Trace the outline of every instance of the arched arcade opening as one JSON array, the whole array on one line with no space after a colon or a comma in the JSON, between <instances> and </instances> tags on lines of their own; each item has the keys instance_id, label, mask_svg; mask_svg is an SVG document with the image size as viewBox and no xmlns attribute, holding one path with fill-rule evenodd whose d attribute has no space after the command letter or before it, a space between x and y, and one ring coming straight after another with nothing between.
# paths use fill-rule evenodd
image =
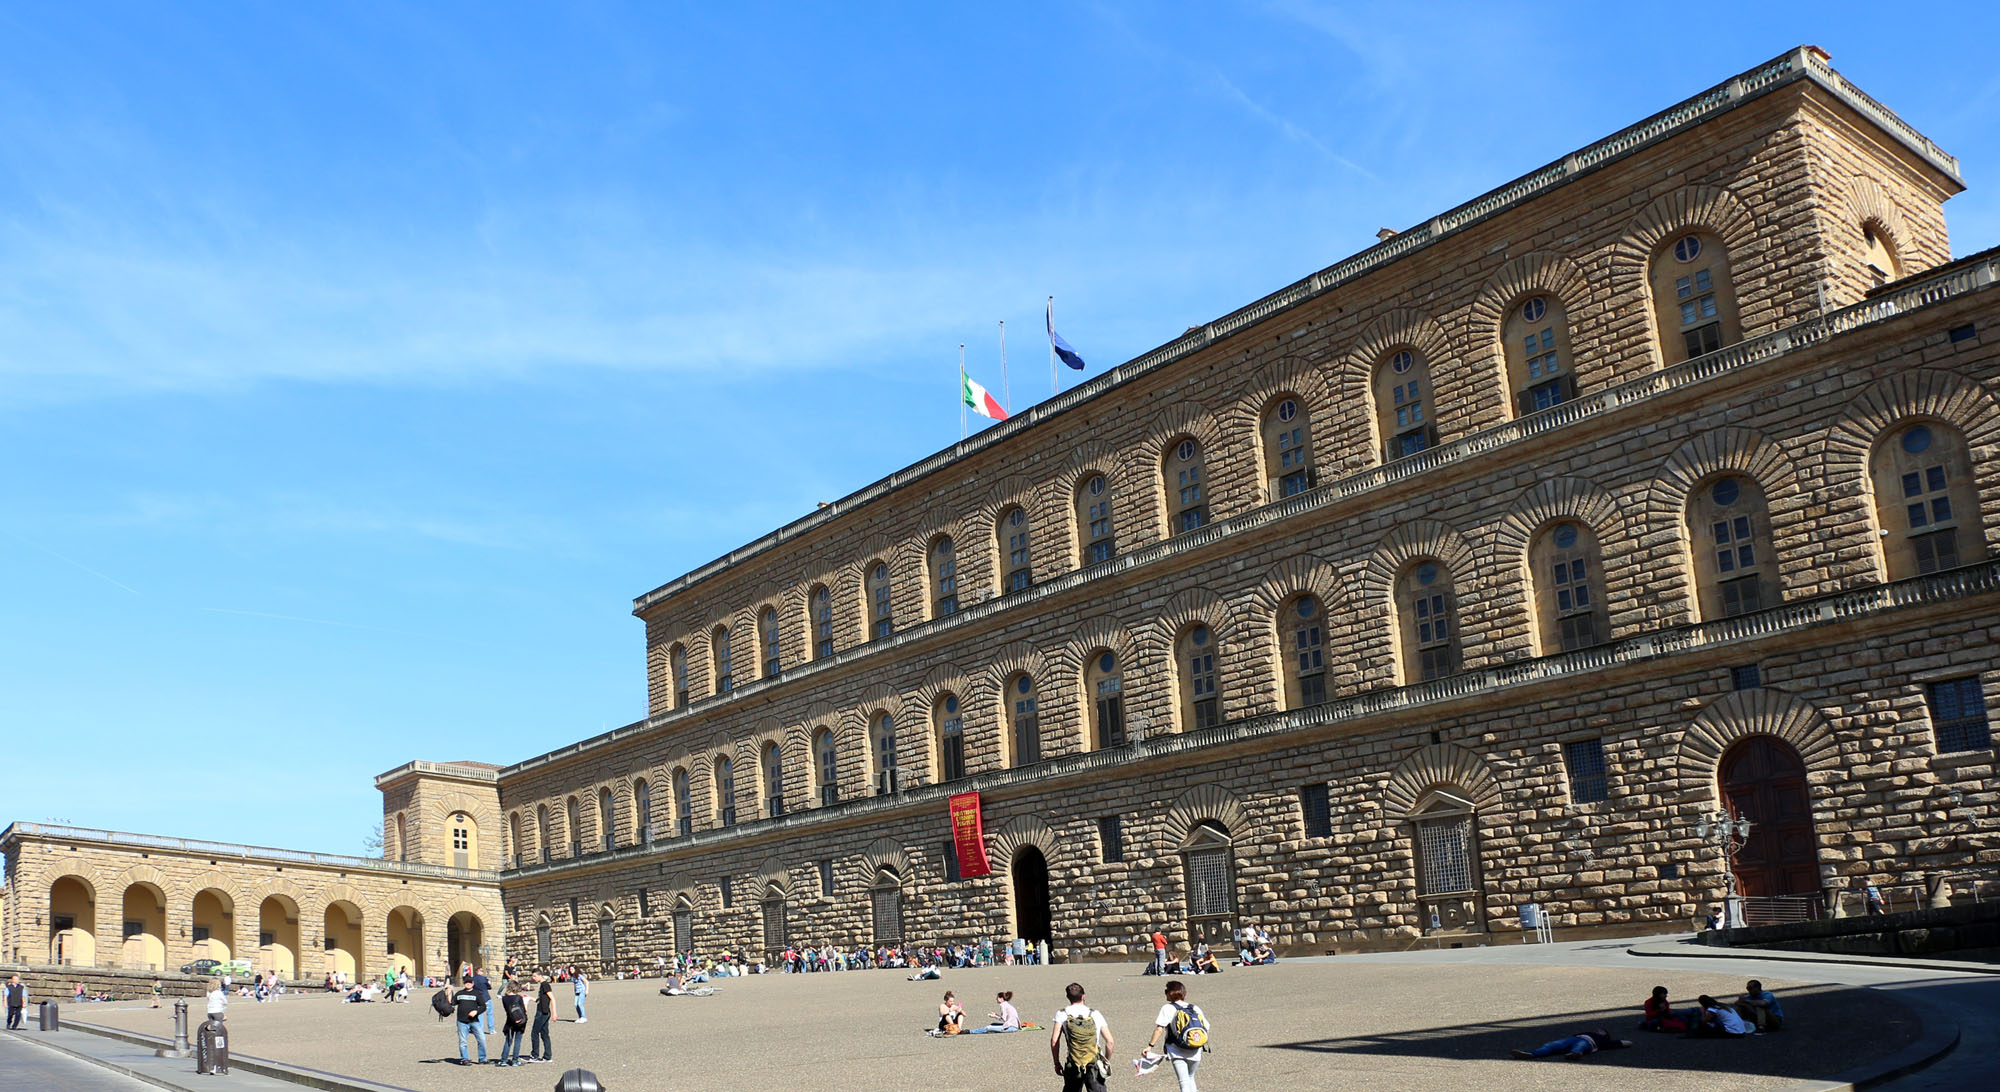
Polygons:
<instances>
[{"instance_id":1,"label":"arched arcade opening","mask_svg":"<svg viewBox=\"0 0 2000 1092\"><path fill-rule=\"evenodd\" d=\"M94 888L82 878L64 875L51 884L48 946L49 962L59 965L93 966L96 962L96 944L97 926Z\"/></svg>"}]
</instances>

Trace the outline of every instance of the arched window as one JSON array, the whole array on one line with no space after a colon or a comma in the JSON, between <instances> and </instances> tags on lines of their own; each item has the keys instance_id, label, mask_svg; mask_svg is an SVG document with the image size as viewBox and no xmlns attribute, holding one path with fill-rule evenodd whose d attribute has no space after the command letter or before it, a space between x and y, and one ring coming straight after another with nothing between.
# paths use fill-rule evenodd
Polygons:
<instances>
[{"instance_id":1,"label":"arched window","mask_svg":"<svg viewBox=\"0 0 2000 1092\"><path fill-rule=\"evenodd\" d=\"M823 584L814 588L810 596L814 655L815 659L824 659L832 656L835 651L832 610L832 599L829 591Z\"/></svg>"},{"instance_id":2,"label":"arched window","mask_svg":"<svg viewBox=\"0 0 2000 1092\"><path fill-rule=\"evenodd\" d=\"M651 787L648 781L642 778L634 784L634 817L638 845L648 845L653 842Z\"/></svg>"},{"instance_id":3,"label":"arched window","mask_svg":"<svg viewBox=\"0 0 2000 1092\"><path fill-rule=\"evenodd\" d=\"M519 868L525 859L523 818L519 811L514 811L509 818L507 855L510 867Z\"/></svg>"},{"instance_id":4,"label":"arched window","mask_svg":"<svg viewBox=\"0 0 2000 1092\"><path fill-rule=\"evenodd\" d=\"M1397 585L1397 607L1402 624L1405 670L1411 682L1431 680L1455 673L1461 660L1451 573L1443 563L1433 558L1422 558L1407 566Z\"/></svg>"},{"instance_id":5,"label":"arched window","mask_svg":"<svg viewBox=\"0 0 2000 1092\"><path fill-rule=\"evenodd\" d=\"M1650 278L1665 363L1671 365L1736 342L1741 338L1727 251L1718 236L1706 231L1695 231L1677 237L1654 256Z\"/></svg>"},{"instance_id":6,"label":"arched window","mask_svg":"<svg viewBox=\"0 0 2000 1092\"><path fill-rule=\"evenodd\" d=\"M1478 928L1479 879L1475 808L1471 801L1447 789L1433 789L1424 797L1412 815L1413 837L1416 853L1420 921L1427 924L1434 914L1443 929Z\"/></svg>"},{"instance_id":7,"label":"arched window","mask_svg":"<svg viewBox=\"0 0 2000 1092\"><path fill-rule=\"evenodd\" d=\"M887 795L897 793L901 786L900 781L899 758L895 727L892 716L887 711L876 715L871 726L871 748L875 762L875 790L878 795Z\"/></svg>"},{"instance_id":8,"label":"arched window","mask_svg":"<svg viewBox=\"0 0 2000 1092\"><path fill-rule=\"evenodd\" d=\"M1037 690L1033 678L1023 673L1011 677L1003 690L1003 698L1007 706L1015 767L1040 761L1041 754Z\"/></svg>"},{"instance_id":9,"label":"arched window","mask_svg":"<svg viewBox=\"0 0 2000 1092\"><path fill-rule=\"evenodd\" d=\"M714 777L715 813L721 826L727 827L734 826L737 820L735 779L732 759L725 755L716 757L714 764Z\"/></svg>"},{"instance_id":10,"label":"arched window","mask_svg":"<svg viewBox=\"0 0 2000 1092\"><path fill-rule=\"evenodd\" d=\"M1385 460L1392 461L1430 448L1437 443L1427 360L1413 348L1403 347L1386 354L1376 368L1374 393L1385 450Z\"/></svg>"},{"instance_id":11,"label":"arched window","mask_svg":"<svg viewBox=\"0 0 2000 1092\"><path fill-rule=\"evenodd\" d=\"M1232 924L1239 914L1232 841L1226 827L1213 820L1204 820L1193 827L1180 845L1187 901L1188 935L1191 943L1225 944L1231 941Z\"/></svg>"},{"instance_id":12,"label":"arched window","mask_svg":"<svg viewBox=\"0 0 2000 1092\"><path fill-rule=\"evenodd\" d=\"M567 825L568 856L572 859L582 856L582 822L580 801L573 795L567 799L565 817Z\"/></svg>"},{"instance_id":13,"label":"arched window","mask_svg":"<svg viewBox=\"0 0 2000 1092\"><path fill-rule=\"evenodd\" d=\"M1198 529L1208 522L1208 512L1203 455L1200 443L1191 437L1183 437L1169 444L1164 456L1163 470L1169 513L1169 536Z\"/></svg>"},{"instance_id":14,"label":"arched window","mask_svg":"<svg viewBox=\"0 0 2000 1092\"><path fill-rule=\"evenodd\" d=\"M965 777L965 760L963 727L958 697L948 693L941 696L935 704L934 718L936 722L942 777L946 782Z\"/></svg>"},{"instance_id":15,"label":"arched window","mask_svg":"<svg viewBox=\"0 0 2000 1092\"><path fill-rule=\"evenodd\" d=\"M1757 483L1745 475L1727 474L1700 483L1689 498L1688 526L1698 590L1698 605L1702 619L1714 619L1752 612L1776 605L1782 600L1777 577L1777 565L1765 496Z\"/></svg>"},{"instance_id":16,"label":"arched window","mask_svg":"<svg viewBox=\"0 0 2000 1092\"><path fill-rule=\"evenodd\" d=\"M881 639L891 636L894 630L893 609L888 565L878 561L870 567L865 578L865 591L870 608L872 639Z\"/></svg>"},{"instance_id":17,"label":"arched window","mask_svg":"<svg viewBox=\"0 0 2000 1092\"><path fill-rule=\"evenodd\" d=\"M1541 643L1544 653L1584 648L1604 642L1609 636L1601 558L1593 531L1578 521L1561 521L1538 536L1530 550L1530 566L1534 576L1537 614L1540 620Z\"/></svg>"},{"instance_id":18,"label":"arched window","mask_svg":"<svg viewBox=\"0 0 2000 1092\"><path fill-rule=\"evenodd\" d=\"M1893 242L1881 225L1871 220L1863 225L1864 265L1869 277L1871 287L1878 287L1900 277L1900 269Z\"/></svg>"},{"instance_id":19,"label":"arched window","mask_svg":"<svg viewBox=\"0 0 2000 1092\"><path fill-rule=\"evenodd\" d=\"M943 618L955 614L958 609L956 565L953 541L949 536L940 535L932 542L929 552L932 587L933 618Z\"/></svg>"},{"instance_id":20,"label":"arched window","mask_svg":"<svg viewBox=\"0 0 2000 1092\"><path fill-rule=\"evenodd\" d=\"M1100 650L1087 661L1085 680L1087 698L1091 704L1092 744L1093 750L1121 746L1127 742L1122 691L1122 674L1115 655L1109 651Z\"/></svg>"},{"instance_id":21,"label":"arched window","mask_svg":"<svg viewBox=\"0 0 2000 1092\"><path fill-rule=\"evenodd\" d=\"M1217 666L1217 643L1214 633L1207 625L1198 623L1184 630L1177 641L1176 658L1181 670L1181 713L1183 726L1191 731L1215 726L1221 722Z\"/></svg>"},{"instance_id":22,"label":"arched window","mask_svg":"<svg viewBox=\"0 0 2000 1092\"><path fill-rule=\"evenodd\" d=\"M554 841L552 833L550 810L546 804L540 804L537 809L536 828L539 859L545 863L551 860Z\"/></svg>"},{"instance_id":23,"label":"arched window","mask_svg":"<svg viewBox=\"0 0 2000 1092\"><path fill-rule=\"evenodd\" d=\"M610 789L606 788L600 791L598 802L598 814L597 818L599 829L601 850L608 852L616 848L614 813L614 797Z\"/></svg>"},{"instance_id":24,"label":"arched window","mask_svg":"<svg viewBox=\"0 0 2000 1092\"><path fill-rule=\"evenodd\" d=\"M762 757L766 816L776 818L785 814L783 763L781 749L777 743L771 742L765 745L762 751Z\"/></svg>"},{"instance_id":25,"label":"arched window","mask_svg":"<svg viewBox=\"0 0 2000 1092\"><path fill-rule=\"evenodd\" d=\"M830 806L839 802L839 783L836 751L833 731L822 727L813 734L812 745L814 768L817 772L819 801L822 806Z\"/></svg>"},{"instance_id":26,"label":"arched window","mask_svg":"<svg viewBox=\"0 0 2000 1092\"><path fill-rule=\"evenodd\" d=\"M1004 565L1003 594L1024 591L1032 585L1030 541L1030 525L1024 508L1018 505L1007 508L999 517L996 536L1001 544Z\"/></svg>"},{"instance_id":27,"label":"arched window","mask_svg":"<svg viewBox=\"0 0 2000 1092\"><path fill-rule=\"evenodd\" d=\"M449 816L447 822L452 855L451 859L452 867L460 869L469 869L477 866L476 825L468 813L458 812Z\"/></svg>"},{"instance_id":28,"label":"arched window","mask_svg":"<svg viewBox=\"0 0 2000 1092\"><path fill-rule=\"evenodd\" d=\"M1111 560L1116 553L1111 504L1112 497L1107 478L1103 474L1091 473L1079 481L1074 503L1079 536L1081 565L1088 566Z\"/></svg>"},{"instance_id":29,"label":"arched window","mask_svg":"<svg viewBox=\"0 0 2000 1092\"><path fill-rule=\"evenodd\" d=\"M1978 492L1972 477L1966 443L1957 429L1940 421L1922 421L1891 429L1874 448L1871 478L1888 579L1896 580L1947 570L1984 557Z\"/></svg>"},{"instance_id":30,"label":"arched window","mask_svg":"<svg viewBox=\"0 0 2000 1092\"><path fill-rule=\"evenodd\" d=\"M1518 415L1525 416L1571 400L1577 394L1565 308L1554 295L1536 294L1519 301L1510 311L1502 332L1511 389L1514 393Z\"/></svg>"},{"instance_id":31,"label":"arched window","mask_svg":"<svg viewBox=\"0 0 2000 1092\"><path fill-rule=\"evenodd\" d=\"M763 677L770 678L778 675L782 668L779 620L776 609L768 606L760 613L758 622L759 642L763 655Z\"/></svg>"},{"instance_id":32,"label":"arched window","mask_svg":"<svg viewBox=\"0 0 2000 1092\"><path fill-rule=\"evenodd\" d=\"M1291 709L1324 703L1327 698L1326 668L1324 651L1325 637L1323 610L1317 598L1311 595L1302 595L1287 604L1280 615L1280 630L1285 636L1287 698Z\"/></svg>"},{"instance_id":33,"label":"arched window","mask_svg":"<svg viewBox=\"0 0 2000 1092\"><path fill-rule=\"evenodd\" d=\"M691 779L689 771L684 768L676 768L671 775L671 787L677 833L683 837L691 835L693 830Z\"/></svg>"},{"instance_id":34,"label":"arched window","mask_svg":"<svg viewBox=\"0 0 2000 1092\"><path fill-rule=\"evenodd\" d=\"M1309 418L1303 400L1292 394L1285 394L1276 399L1266 410L1263 422L1263 435L1266 464L1266 476L1270 499L1277 500L1305 491L1313 485L1313 469L1310 451Z\"/></svg>"},{"instance_id":35,"label":"arched window","mask_svg":"<svg viewBox=\"0 0 2000 1092\"><path fill-rule=\"evenodd\" d=\"M720 695L732 692L734 685L730 632L728 626L717 626L712 634L712 654L714 674L714 693Z\"/></svg>"},{"instance_id":36,"label":"arched window","mask_svg":"<svg viewBox=\"0 0 2000 1092\"><path fill-rule=\"evenodd\" d=\"M673 703L675 708L685 708L689 703L689 692L687 653L685 646L677 643L670 648L669 659L670 685L674 693Z\"/></svg>"}]
</instances>

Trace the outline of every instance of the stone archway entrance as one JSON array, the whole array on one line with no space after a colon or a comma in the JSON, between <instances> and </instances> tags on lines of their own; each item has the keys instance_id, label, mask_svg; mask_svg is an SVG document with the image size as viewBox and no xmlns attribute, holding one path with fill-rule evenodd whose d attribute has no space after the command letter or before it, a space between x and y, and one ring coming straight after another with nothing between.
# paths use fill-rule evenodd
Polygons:
<instances>
[{"instance_id":1,"label":"stone archway entrance","mask_svg":"<svg viewBox=\"0 0 2000 1092\"><path fill-rule=\"evenodd\" d=\"M1033 845L1020 845L1013 853L1010 868L1017 935L1031 942L1053 940L1048 863L1040 848Z\"/></svg>"},{"instance_id":2,"label":"stone archway entrance","mask_svg":"<svg viewBox=\"0 0 2000 1092\"><path fill-rule=\"evenodd\" d=\"M1754 735L1741 739L1725 753L1718 765L1718 779L1727 810L1735 817L1751 819L1751 834L1734 861L1739 890L1745 896L1817 894L1821 888L1816 839L1804 764L1797 751L1776 736Z\"/></svg>"},{"instance_id":3,"label":"stone archway entrance","mask_svg":"<svg viewBox=\"0 0 2000 1092\"><path fill-rule=\"evenodd\" d=\"M468 911L460 911L451 915L447 923L447 953L452 972L455 976L463 966L469 963L477 965L482 961L481 950L483 943L483 923L478 916Z\"/></svg>"}]
</instances>

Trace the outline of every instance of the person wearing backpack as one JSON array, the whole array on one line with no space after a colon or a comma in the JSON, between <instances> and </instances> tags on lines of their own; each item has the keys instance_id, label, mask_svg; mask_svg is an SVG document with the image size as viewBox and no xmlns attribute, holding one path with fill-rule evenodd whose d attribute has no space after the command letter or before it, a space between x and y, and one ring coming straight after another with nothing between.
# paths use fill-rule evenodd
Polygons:
<instances>
[{"instance_id":1,"label":"person wearing backpack","mask_svg":"<svg viewBox=\"0 0 2000 1092\"><path fill-rule=\"evenodd\" d=\"M1164 1041L1165 1055L1177 1077L1180 1092L1197 1092L1195 1074L1203 1052L1208 1046L1212 1026L1201 1008L1187 1001L1185 984L1175 979L1165 985L1166 1002L1159 1011L1154 1029L1145 1051L1150 1058ZM1146 1057L1140 1060L1141 1071L1147 1071Z\"/></svg>"},{"instance_id":2,"label":"person wearing backpack","mask_svg":"<svg viewBox=\"0 0 2000 1092\"><path fill-rule=\"evenodd\" d=\"M520 983L508 981L502 984L501 1000L504 1011L503 1036L503 1046L498 1064L505 1066L519 1066L523 1064L521 1058L521 1044L528 1025L528 1016L523 995L526 987Z\"/></svg>"},{"instance_id":3,"label":"person wearing backpack","mask_svg":"<svg viewBox=\"0 0 2000 1092\"><path fill-rule=\"evenodd\" d=\"M1102 1013L1088 1006L1083 986L1074 982L1065 987L1069 1005L1058 1012L1054 1018L1050 1046L1055 1072L1064 1079L1063 1092L1104 1092L1110 1057L1115 1052L1115 1041Z\"/></svg>"}]
</instances>

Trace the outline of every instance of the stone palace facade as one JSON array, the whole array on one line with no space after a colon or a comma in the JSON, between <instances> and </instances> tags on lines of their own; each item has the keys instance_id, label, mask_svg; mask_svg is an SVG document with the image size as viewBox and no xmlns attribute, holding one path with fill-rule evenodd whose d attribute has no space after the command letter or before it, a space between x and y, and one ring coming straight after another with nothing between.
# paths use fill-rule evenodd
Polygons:
<instances>
[{"instance_id":1,"label":"stone palace facade","mask_svg":"<svg viewBox=\"0 0 2000 1092\"><path fill-rule=\"evenodd\" d=\"M1732 870L1746 896L1819 907L1850 884L1992 866L1993 753L1986 712L2000 621L2000 251L1952 260L1942 204L1962 187L1954 160L1802 47L1186 334L641 596L651 706L645 720L500 768L418 763L383 776L391 856L425 845L426 866L492 869L506 948L539 959L625 967L669 952L1028 936L1072 960L1123 956L1157 925L1180 943L1256 923L1292 952L1406 945L1427 932L1474 944L1538 903L1562 929L1635 932L1684 926L1723 895L1725 859L1700 824L1718 810L1752 822ZM977 793L991 873L961 876L947 801ZM38 889L15 885L5 916L22 920Z\"/></svg>"}]
</instances>

